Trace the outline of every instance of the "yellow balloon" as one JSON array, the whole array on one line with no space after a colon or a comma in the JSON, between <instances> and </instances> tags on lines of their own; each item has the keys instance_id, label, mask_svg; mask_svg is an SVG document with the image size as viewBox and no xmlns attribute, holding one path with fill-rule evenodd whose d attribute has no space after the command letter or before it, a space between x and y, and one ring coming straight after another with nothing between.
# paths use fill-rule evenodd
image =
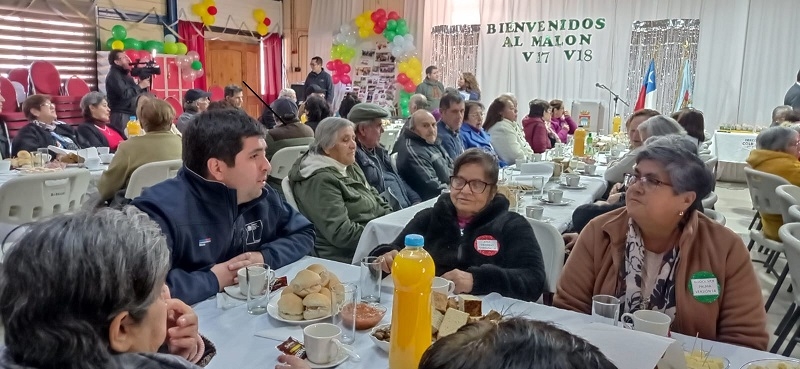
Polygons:
<instances>
[{"instance_id":1,"label":"yellow balloon","mask_svg":"<svg viewBox=\"0 0 800 369\"><path fill-rule=\"evenodd\" d=\"M375 27L375 23L370 19L365 22L363 27L368 29L369 31L373 32L373 28Z\"/></svg>"},{"instance_id":2,"label":"yellow balloon","mask_svg":"<svg viewBox=\"0 0 800 369\"><path fill-rule=\"evenodd\" d=\"M211 15L205 15L201 17L203 24L207 26L213 25L215 22L215 16Z\"/></svg>"},{"instance_id":3,"label":"yellow balloon","mask_svg":"<svg viewBox=\"0 0 800 369\"><path fill-rule=\"evenodd\" d=\"M267 26L265 24L261 23L257 25L257 32L262 36L263 36L267 35L269 30Z\"/></svg>"},{"instance_id":4,"label":"yellow balloon","mask_svg":"<svg viewBox=\"0 0 800 369\"><path fill-rule=\"evenodd\" d=\"M112 50L123 50L124 48L124 44L123 42L119 40L116 40L112 42Z\"/></svg>"},{"instance_id":5,"label":"yellow balloon","mask_svg":"<svg viewBox=\"0 0 800 369\"><path fill-rule=\"evenodd\" d=\"M210 6L214 6L215 5L215 1L213 0L204 0L203 3L206 7Z\"/></svg>"},{"instance_id":6,"label":"yellow balloon","mask_svg":"<svg viewBox=\"0 0 800 369\"><path fill-rule=\"evenodd\" d=\"M418 74L411 78L413 82L415 85L419 85L422 81L422 77Z\"/></svg>"},{"instance_id":7,"label":"yellow balloon","mask_svg":"<svg viewBox=\"0 0 800 369\"><path fill-rule=\"evenodd\" d=\"M368 38L371 34L372 32L373 31L365 28L361 28L360 30L359 28L359 36L362 38Z\"/></svg>"},{"instance_id":8,"label":"yellow balloon","mask_svg":"<svg viewBox=\"0 0 800 369\"><path fill-rule=\"evenodd\" d=\"M266 16L266 14L264 10L262 9L255 9L252 14L254 19L259 22L263 22L263 21Z\"/></svg>"},{"instance_id":9,"label":"yellow balloon","mask_svg":"<svg viewBox=\"0 0 800 369\"><path fill-rule=\"evenodd\" d=\"M207 8L202 6L202 4L193 4L191 10L192 8L192 11L195 15L202 16L206 14L207 10Z\"/></svg>"}]
</instances>

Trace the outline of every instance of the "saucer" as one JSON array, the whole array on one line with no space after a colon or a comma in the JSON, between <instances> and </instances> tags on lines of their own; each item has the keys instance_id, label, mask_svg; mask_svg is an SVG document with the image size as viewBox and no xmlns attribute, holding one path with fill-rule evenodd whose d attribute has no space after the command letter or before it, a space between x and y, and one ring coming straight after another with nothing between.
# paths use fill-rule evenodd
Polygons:
<instances>
[{"instance_id":1,"label":"saucer","mask_svg":"<svg viewBox=\"0 0 800 369\"><path fill-rule=\"evenodd\" d=\"M238 285L234 285L232 286L228 286L224 288L224 292L230 296L231 297L240 300L247 300L247 297L241 293Z\"/></svg>"},{"instance_id":2,"label":"saucer","mask_svg":"<svg viewBox=\"0 0 800 369\"><path fill-rule=\"evenodd\" d=\"M541 203L554 206L565 206L570 204L574 202L574 200L565 198L562 198L562 201L558 203L552 202L551 202L546 198L540 198L538 199Z\"/></svg>"},{"instance_id":3,"label":"saucer","mask_svg":"<svg viewBox=\"0 0 800 369\"><path fill-rule=\"evenodd\" d=\"M345 362L348 358L347 352L340 350L339 354L336 359L331 362L323 364L319 364L313 363L307 359L305 359L306 363L308 364L310 368L330 368L335 367Z\"/></svg>"},{"instance_id":4,"label":"saucer","mask_svg":"<svg viewBox=\"0 0 800 369\"><path fill-rule=\"evenodd\" d=\"M586 189L587 187L587 186L583 184L579 184L576 186L570 186L564 183L559 183L559 186L565 189L574 190L579 190Z\"/></svg>"},{"instance_id":5,"label":"saucer","mask_svg":"<svg viewBox=\"0 0 800 369\"><path fill-rule=\"evenodd\" d=\"M533 219L540 222L550 223L554 221L556 219L549 217L543 217L540 219ZM534 218L530 218L532 219Z\"/></svg>"},{"instance_id":6,"label":"saucer","mask_svg":"<svg viewBox=\"0 0 800 369\"><path fill-rule=\"evenodd\" d=\"M595 174L588 174L584 171L578 171L582 174L581 175L589 177L602 177L601 175Z\"/></svg>"}]
</instances>

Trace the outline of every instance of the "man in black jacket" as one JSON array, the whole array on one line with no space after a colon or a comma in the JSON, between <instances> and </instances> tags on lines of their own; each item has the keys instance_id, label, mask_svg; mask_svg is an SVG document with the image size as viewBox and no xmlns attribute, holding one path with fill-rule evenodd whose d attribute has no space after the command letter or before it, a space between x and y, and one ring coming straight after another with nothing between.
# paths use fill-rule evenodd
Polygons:
<instances>
[{"instance_id":1,"label":"man in black jacket","mask_svg":"<svg viewBox=\"0 0 800 369\"><path fill-rule=\"evenodd\" d=\"M325 99L331 107L333 103L334 94L332 77L324 69L322 65L323 62L320 56L312 58L310 65L313 70L308 74L304 85L306 98L315 92L311 88L312 85L317 85L325 91Z\"/></svg>"},{"instance_id":2,"label":"man in black jacket","mask_svg":"<svg viewBox=\"0 0 800 369\"><path fill-rule=\"evenodd\" d=\"M796 79L796 83L792 85L786 93L784 101L784 105L788 105L793 107L796 112L800 112L800 72L799 70Z\"/></svg>"},{"instance_id":3,"label":"man in black jacket","mask_svg":"<svg viewBox=\"0 0 800 369\"><path fill-rule=\"evenodd\" d=\"M147 91L151 84L151 78L141 80L136 83L130 73L132 67L130 58L121 50L114 50L109 53L108 60L110 65L110 69L106 79L106 92L109 106L111 111L110 120L110 124L119 131L124 131L131 116L136 116L136 109L137 97L142 93Z\"/></svg>"}]
</instances>

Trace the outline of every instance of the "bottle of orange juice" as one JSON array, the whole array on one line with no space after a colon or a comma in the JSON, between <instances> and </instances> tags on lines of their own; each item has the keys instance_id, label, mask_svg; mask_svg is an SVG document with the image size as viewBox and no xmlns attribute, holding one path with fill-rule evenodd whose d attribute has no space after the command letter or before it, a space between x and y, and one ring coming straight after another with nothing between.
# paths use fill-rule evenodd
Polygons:
<instances>
[{"instance_id":1,"label":"bottle of orange juice","mask_svg":"<svg viewBox=\"0 0 800 369\"><path fill-rule=\"evenodd\" d=\"M622 120L621 116L617 114L613 117L612 122L612 133L616 133L620 132L621 128Z\"/></svg>"},{"instance_id":2,"label":"bottle of orange juice","mask_svg":"<svg viewBox=\"0 0 800 369\"><path fill-rule=\"evenodd\" d=\"M126 125L127 135L129 137L139 136L141 133L141 127L138 121L137 120L136 116L130 116L130 118Z\"/></svg>"},{"instance_id":3,"label":"bottle of orange juice","mask_svg":"<svg viewBox=\"0 0 800 369\"><path fill-rule=\"evenodd\" d=\"M586 131L582 128L577 128L574 133L573 148L573 157L583 157L585 154L586 135Z\"/></svg>"},{"instance_id":4,"label":"bottle of orange juice","mask_svg":"<svg viewBox=\"0 0 800 369\"><path fill-rule=\"evenodd\" d=\"M410 234L405 237L405 248L393 259L392 274L394 282L394 295L391 330L389 358L389 369L410 369L417 368L422 355L431 344L431 291L435 270L434 262L430 255L423 249L424 239L421 235Z\"/></svg>"}]
</instances>

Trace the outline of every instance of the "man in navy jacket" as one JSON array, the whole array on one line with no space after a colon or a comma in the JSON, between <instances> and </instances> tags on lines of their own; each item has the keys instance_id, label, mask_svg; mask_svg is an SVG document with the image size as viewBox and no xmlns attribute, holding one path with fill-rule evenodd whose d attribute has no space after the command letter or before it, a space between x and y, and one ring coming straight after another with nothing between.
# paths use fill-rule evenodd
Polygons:
<instances>
[{"instance_id":1,"label":"man in navy jacket","mask_svg":"<svg viewBox=\"0 0 800 369\"><path fill-rule=\"evenodd\" d=\"M441 139L441 143L448 155L453 161L464 152L464 147L461 139L459 136L460 128L464 119L465 103L463 97L456 92L452 93L447 93L441 98L439 108L441 116L441 120L437 124L437 136Z\"/></svg>"},{"instance_id":2,"label":"man in navy jacket","mask_svg":"<svg viewBox=\"0 0 800 369\"><path fill-rule=\"evenodd\" d=\"M183 166L176 177L148 188L131 203L151 216L161 227L167 238L171 253L171 268L166 279L173 296L189 304L200 302L237 283L237 271L244 266L255 263L265 263L275 270L306 256L313 248L315 236L313 225L302 215L291 207L273 190L265 184L271 167L265 155L266 145L263 132L258 122L239 109L208 111L198 115L187 127L183 135Z\"/></svg>"}]
</instances>

